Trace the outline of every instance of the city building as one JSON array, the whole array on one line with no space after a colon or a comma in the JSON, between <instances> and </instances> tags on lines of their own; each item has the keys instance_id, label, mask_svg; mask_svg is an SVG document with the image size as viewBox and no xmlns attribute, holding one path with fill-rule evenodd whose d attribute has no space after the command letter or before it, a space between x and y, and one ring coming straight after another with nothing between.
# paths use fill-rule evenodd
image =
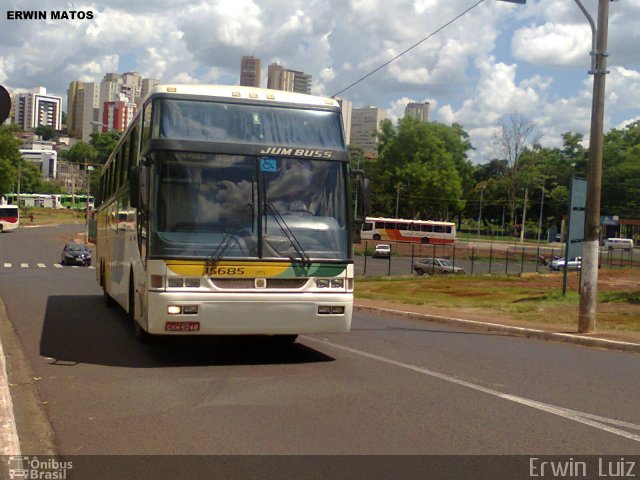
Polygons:
<instances>
[{"instance_id":1,"label":"city building","mask_svg":"<svg viewBox=\"0 0 640 480\"><path fill-rule=\"evenodd\" d=\"M23 145L30 148L25 148L18 150L24 160L37 166L45 180L57 179L57 151L53 149L53 142L41 142L30 145Z\"/></svg>"},{"instance_id":2,"label":"city building","mask_svg":"<svg viewBox=\"0 0 640 480\"><path fill-rule=\"evenodd\" d=\"M377 135L380 131L380 123L386 118L386 111L377 107L370 106L363 108L356 108L352 110L351 120L350 145L362 149L366 157L373 158L377 158L377 144L378 142Z\"/></svg>"},{"instance_id":3,"label":"city building","mask_svg":"<svg viewBox=\"0 0 640 480\"><path fill-rule=\"evenodd\" d=\"M250 56L244 56L241 58L240 77L240 86L260 87L261 83L261 63L260 59Z\"/></svg>"},{"instance_id":4,"label":"city building","mask_svg":"<svg viewBox=\"0 0 640 480\"><path fill-rule=\"evenodd\" d=\"M136 104L128 99L127 95L121 94L120 98L115 101L108 101L104 103L101 121L102 125L101 129L102 133L106 133L110 130L122 132L126 129L133 119L137 110Z\"/></svg>"},{"instance_id":5,"label":"city building","mask_svg":"<svg viewBox=\"0 0 640 480\"><path fill-rule=\"evenodd\" d=\"M268 69L267 88L306 94L311 94L312 76L299 71L287 69L276 63L269 65Z\"/></svg>"},{"instance_id":6,"label":"city building","mask_svg":"<svg viewBox=\"0 0 640 480\"><path fill-rule=\"evenodd\" d=\"M81 132L80 138L85 142L90 142L92 133L98 133L98 127L96 124L98 121L99 109L100 87L96 82L84 82L82 89L79 90L78 99L82 106L81 111L82 111Z\"/></svg>"},{"instance_id":7,"label":"city building","mask_svg":"<svg viewBox=\"0 0 640 480\"><path fill-rule=\"evenodd\" d=\"M411 117L415 118L418 120L424 122L429 122L429 116L430 102L424 102L422 103L410 103L405 107L404 118Z\"/></svg>"},{"instance_id":8,"label":"city building","mask_svg":"<svg viewBox=\"0 0 640 480\"><path fill-rule=\"evenodd\" d=\"M158 79L153 79L143 78L142 82L142 86L140 98L140 102L138 106L139 108L142 104L142 103L151 90L160 83Z\"/></svg>"},{"instance_id":9,"label":"city building","mask_svg":"<svg viewBox=\"0 0 640 480\"><path fill-rule=\"evenodd\" d=\"M140 101L141 94L142 90L142 82L143 78L139 73L135 72L127 72L122 75L122 83L120 93L126 95L130 102L135 103Z\"/></svg>"},{"instance_id":10,"label":"city building","mask_svg":"<svg viewBox=\"0 0 640 480\"><path fill-rule=\"evenodd\" d=\"M14 96L12 108L14 112L14 123L18 124L23 130L31 130L43 126L49 126L56 130L61 130L62 126L62 98L58 96L48 95L45 87L38 87L31 92L20 93Z\"/></svg>"},{"instance_id":11,"label":"city building","mask_svg":"<svg viewBox=\"0 0 640 480\"><path fill-rule=\"evenodd\" d=\"M80 138L86 142L90 142L92 133L105 132L112 128L120 131L128 126L135 112L139 110L143 100L153 87L159 84L159 80L143 78L138 72L127 72L121 75L117 73L107 73L100 83L72 81L67 92L68 96L67 122L70 135L75 138ZM109 125L101 127L100 124ZM134 104L133 108L130 104Z\"/></svg>"},{"instance_id":12,"label":"city building","mask_svg":"<svg viewBox=\"0 0 640 480\"><path fill-rule=\"evenodd\" d=\"M69 84L69 88L67 90L67 111L66 120L67 130L70 136L76 137L80 137L82 132L82 103L84 96L81 92L83 88L83 83L75 80Z\"/></svg>"}]
</instances>

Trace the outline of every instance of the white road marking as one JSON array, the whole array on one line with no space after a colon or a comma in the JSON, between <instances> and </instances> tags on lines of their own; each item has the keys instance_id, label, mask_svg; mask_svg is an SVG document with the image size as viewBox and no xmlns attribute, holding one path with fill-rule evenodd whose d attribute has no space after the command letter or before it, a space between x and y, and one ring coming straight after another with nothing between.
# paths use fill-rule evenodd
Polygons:
<instances>
[{"instance_id":1,"label":"white road marking","mask_svg":"<svg viewBox=\"0 0 640 480\"><path fill-rule=\"evenodd\" d=\"M29 267L28 263L21 263L21 268L27 268Z\"/></svg>"},{"instance_id":2,"label":"white road marking","mask_svg":"<svg viewBox=\"0 0 640 480\"><path fill-rule=\"evenodd\" d=\"M46 268L46 265L42 263L38 263L37 266L40 268Z\"/></svg>"},{"instance_id":3,"label":"white road marking","mask_svg":"<svg viewBox=\"0 0 640 480\"><path fill-rule=\"evenodd\" d=\"M12 266L12 264L10 263L4 263L4 268L11 268Z\"/></svg>"},{"instance_id":4,"label":"white road marking","mask_svg":"<svg viewBox=\"0 0 640 480\"><path fill-rule=\"evenodd\" d=\"M420 373L506 400L524 405L580 423L635 441L640 443L640 436L609 425L614 425L640 431L640 425L630 423L555 406L513 395L507 394L425 368L391 359L331 342L327 340L322 340L303 335L303 339L330 346L334 348Z\"/></svg>"},{"instance_id":5,"label":"white road marking","mask_svg":"<svg viewBox=\"0 0 640 480\"><path fill-rule=\"evenodd\" d=\"M57 263L55 263L54 266L56 268L63 268L61 264Z\"/></svg>"}]
</instances>

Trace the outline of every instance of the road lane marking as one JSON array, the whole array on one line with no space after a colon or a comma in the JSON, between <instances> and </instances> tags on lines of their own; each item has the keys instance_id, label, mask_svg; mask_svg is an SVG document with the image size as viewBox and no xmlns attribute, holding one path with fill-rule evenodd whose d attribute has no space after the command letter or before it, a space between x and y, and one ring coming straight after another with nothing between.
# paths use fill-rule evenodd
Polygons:
<instances>
[{"instance_id":1,"label":"road lane marking","mask_svg":"<svg viewBox=\"0 0 640 480\"><path fill-rule=\"evenodd\" d=\"M55 263L54 266L56 268L63 268L61 264Z\"/></svg>"},{"instance_id":2,"label":"road lane marking","mask_svg":"<svg viewBox=\"0 0 640 480\"><path fill-rule=\"evenodd\" d=\"M10 263L4 263L4 268L11 268L12 266L12 264Z\"/></svg>"},{"instance_id":3,"label":"road lane marking","mask_svg":"<svg viewBox=\"0 0 640 480\"><path fill-rule=\"evenodd\" d=\"M433 377L478 391L496 397L533 408L599 429L603 431L635 441L640 443L640 436L615 427L623 427L635 430L640 430L640 425L599 416L539 402L514 395L510 395L505 393L425 368L409 364L374 354L334 343L327 340L318 339L303 335L301 338L355 354Z\"/></svg>"},{"instance_id":4,"label":"road lane marking","mask_svg":"<svg viewBox=\"0 0 640 480\"><path fill-rule=\"evenodd\" d=\"M29 267L28 263L21 263L21 268L27 268Z\"/></svg>"},{"instance_id":5,"label":"road lane marking","mask_svg":"<svg viewBox=\"0 0 640 480\"><path fill-rule=\"evenodd\" d=\"M46 265L42 263L38 263L37 266L40 268L46 268Z\"/></svg>"}]
</instances>

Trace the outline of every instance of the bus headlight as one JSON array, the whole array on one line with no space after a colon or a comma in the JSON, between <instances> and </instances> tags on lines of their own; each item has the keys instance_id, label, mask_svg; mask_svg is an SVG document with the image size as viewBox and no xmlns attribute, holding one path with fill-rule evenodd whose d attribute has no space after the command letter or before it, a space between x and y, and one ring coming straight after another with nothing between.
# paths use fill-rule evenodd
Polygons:
<instances>
[{"instance_id":1,"label":"bus headlight","mask_svg":"<svg viewBox=\"0 0 640 480\"><path fill-rule=\"evenodd\" d=\"M335 278L325 279L319 278L315 280L315 284L316 288L344 289L345 284L345 280L342 278Z\"/></svg>"}]
</instances>

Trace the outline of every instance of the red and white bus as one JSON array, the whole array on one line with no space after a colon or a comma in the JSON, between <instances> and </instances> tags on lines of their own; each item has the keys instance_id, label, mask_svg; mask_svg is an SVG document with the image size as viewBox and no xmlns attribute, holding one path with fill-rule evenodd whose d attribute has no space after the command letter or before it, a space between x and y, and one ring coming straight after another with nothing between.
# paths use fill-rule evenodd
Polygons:
<instances>
[{"instance_id":1,"label":"red and white bus","mask_svg":"<svg viewBox=\"0 0 640 480\"><path fill-rule=\"evenodd\" d=\"M362 239L382 240L406 242L413 242L425 244L450 244L454 243L456 235L456 230L455 223L449 222L399 219L395 218L385 218L367 217L362 226L361 235Z\"/></svg>"},{"instance_id":2,"label":"red and white bus","mask_svg":"<svg viewBox=\"0 0 640 480\"><path fill-rule=\"evenodd\" d=\"M19 226L19 210L17 205L4 204L0 204L0 233L6 231L17 229Z\"/></svg>"}]
</instances>

